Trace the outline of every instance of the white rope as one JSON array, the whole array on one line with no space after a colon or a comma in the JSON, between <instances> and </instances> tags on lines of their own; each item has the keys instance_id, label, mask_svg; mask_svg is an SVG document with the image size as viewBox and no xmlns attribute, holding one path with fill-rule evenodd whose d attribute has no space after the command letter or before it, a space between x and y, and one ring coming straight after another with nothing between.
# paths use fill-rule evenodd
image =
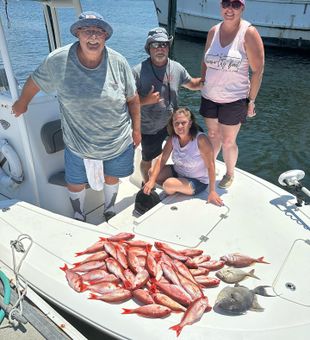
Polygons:
<instances>
[{"instance_id":1,"label":"white rope","mask_svg":"<svg viewBox=\"0 0 310 340\"><path fill-rule=\"evenodd\" d=\"M25 259L33 243L32 238L28 235L22 234L14 241L10 241L12 251L13 261L13 269L15 277L16 283L16 287L18 298L8 315L9 321L15 328L18 324L18 320L17 322L15 315L19 314L21 317L23 314L23 308L22 301L27 292L28 285L27 280L22 277L19 272L23 262ZM20 252L24 253L19 263L16 263L16 259L15 252ZM24 239L29 239L30 243L26 250L22 242Z\"/></svg>"}]
</instances>

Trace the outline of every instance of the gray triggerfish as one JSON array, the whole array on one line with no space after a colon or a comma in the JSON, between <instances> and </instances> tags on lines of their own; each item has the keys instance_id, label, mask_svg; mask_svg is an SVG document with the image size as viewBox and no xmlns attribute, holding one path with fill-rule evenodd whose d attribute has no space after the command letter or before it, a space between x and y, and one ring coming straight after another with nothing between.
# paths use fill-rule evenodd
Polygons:
<instances>
[{"instance_id":1,"label":"gray triggerfish","mask_svg":"<svg viewBox=\"0 0 310 340\"><path fill-rule=\"evenodd\" d=\"M270 295L266 292L265 288L270 286L259 286L252 290L251 290L246 287L236 284L234 287L228 286L222 289L218 295L217 299L214 306L214 311L221 313L225 312L229 314L245 314L249 310L259 312L265 311L258 303L256 295L257 294L264 296L273 296L275 295Z\"/></svg>"}]
</instances>

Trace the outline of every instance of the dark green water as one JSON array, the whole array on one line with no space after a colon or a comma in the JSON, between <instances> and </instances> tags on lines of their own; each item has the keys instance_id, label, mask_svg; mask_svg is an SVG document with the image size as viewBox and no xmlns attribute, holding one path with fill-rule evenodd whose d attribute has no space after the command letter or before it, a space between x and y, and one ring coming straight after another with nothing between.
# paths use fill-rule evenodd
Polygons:
<instances>
[{"instance_id":1,"label":"dark green water","mask_svg":"<svg viewBox=\"0 0 310 340\"><path fill-rule=\"evenodd\" d=\"M242 127L238 137L239 155L237 166L242 169L248 171L273 183L278 185L277 178L281 173L290 169L303 169L306 173L303 185L310 187L310 108L310 55L289 51L270 49L266 49L266 63L263 81L256 103L257 116L247 121ZM200 57L203 52L204 42L191 40L183 38L176 38L174 53L175 59L182 63L194 76L200 73ZM198 114L200 102L200 93L182 90L180 104L189 106ZM201 117L197 114L198 120L203 124Z\"/></svg>"}]
</instances>

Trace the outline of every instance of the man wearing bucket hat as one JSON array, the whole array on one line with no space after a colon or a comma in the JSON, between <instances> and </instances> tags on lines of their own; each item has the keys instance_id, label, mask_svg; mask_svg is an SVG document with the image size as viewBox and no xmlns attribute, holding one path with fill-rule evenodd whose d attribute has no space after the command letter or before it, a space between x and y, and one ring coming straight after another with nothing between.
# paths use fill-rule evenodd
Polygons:
<instances>
[{"instance_id":1,"label":"man wearing bucket hat","mask_svg":"<svg viewBox=\"0 0 310 340\"><path fill-rule=\"evenodd\" d=\"M168 135L166 127L172 112L177 108L178 92L181 85L191 90L199 90L201 87L200 78L192 78L184 67L179 63L170 59L168 55L174 37L168 35L167 31L162 26L149 30L145 45L145 50L149 57L141 63L132 68L140 98L141 109L142 153L142 160L140 166L141 172L144 182L148 182L148 172L152 164L152 160L161 154L162 150L162 144Z\"/></svg>"},{"instance_id":2,"label":"man wearing bucket hat","mask_svg":"<svg viewBox=\"0 0 310 340\"><path fill-rule=\"evenodd\" d=\"M105 207L104 216L106 220L115 215L114 204L118 190L119 178L129 176L133 171L134 146L138 145L141 139L140 124L140 106L134 78L129 65L123 56L106 46L106 41L113 35L113 29L103 18L99 13L87 11L81 14L76 22L70 28L71 33L78 38L77 42L57 49L48 55L44 62L32 73L25 84L20 97L13 105L12 111L17 117L27 111L28 105L37 92L41 90L47 93L56 92L59 103L65 149L65 164L66 180L70 198L76 219L85 220L84 204L85 194L85 184L89 181L89 171L85 167L88 163L89 159L98 161L104 171L104 183L103 187Z\"/></svg>"}]
</instances>

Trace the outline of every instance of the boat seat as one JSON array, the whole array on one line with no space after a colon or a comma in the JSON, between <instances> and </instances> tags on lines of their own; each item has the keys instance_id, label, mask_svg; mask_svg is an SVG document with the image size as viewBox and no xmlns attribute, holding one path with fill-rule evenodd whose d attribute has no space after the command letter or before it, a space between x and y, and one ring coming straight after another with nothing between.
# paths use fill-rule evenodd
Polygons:
<instances>
[{"instance_id":1,"label":"boat seat","mask_svg":"<svg viewBox=\"0 0 310 340\"><path fill-rule=\"evenodd\" d=\"M51 154L55 153L64 149L64 145L60 119L56 119L58 120L51 121L44 124L41 129L41 139L47 153ZM66 186L65 178L65 174L64 169L50 176L48 180L49 183L60 186Z\"/></svg>"},{"instance_id":2,"label":"boat seat","mask_svg":"<svg viewBox=\"0 0 310 340\"><path fill-rule=\"evenodd\" d=\"M60 186L66 186L65 177L65 171L60 171L56 173L52 175L51 175L48 181L51 185L52 184Z\"/></svg>"},{"instance_id":3,"label":"boat seat","mask_svg":"<svg viewBox=\"0 0 310 340\"><path fill-rule=\"evenodd\" d=\"M52 121L48 122L42 126L41 131L41 138L46 151L49 154L55 153L64 149L63 135L62 132L61 123L60 119L59 119Z\"/></svg>"},{"instance_id":4,"label":"boat seat","mask_svg":"<svg viewBox=\"0 0 310 340\"><path fill-rule=\"evenodd\" d=\"M67 184L65 180L65 171L60 171L56 173L52 175L51 175L48 181L51 185L52 184L60 186L66 186ZM90 188L89 184L87 182L86 187L86 189Z\"/></svg>"}]
</instances>

